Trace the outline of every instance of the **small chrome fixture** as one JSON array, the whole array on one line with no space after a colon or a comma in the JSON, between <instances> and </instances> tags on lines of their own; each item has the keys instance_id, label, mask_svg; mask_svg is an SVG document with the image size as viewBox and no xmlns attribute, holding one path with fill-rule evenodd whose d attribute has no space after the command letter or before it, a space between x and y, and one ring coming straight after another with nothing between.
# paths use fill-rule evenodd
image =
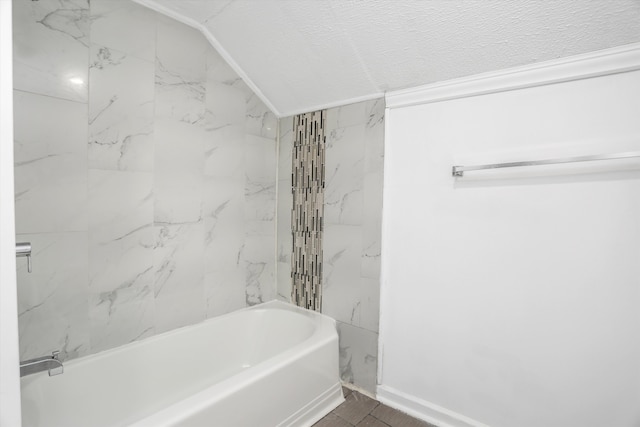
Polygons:
<instances>
[{"instance_id":1,"label":"small chrome fixture","mask_svg":"<svg viewBox=\"0 0 640 427\"><path fill-rule=\"evenodd\" d=\"M47 370L50 377L64 373L63 363L59 359L60 351L57 350L52 352L52 356L45 356L24 361L20 363L20 377Z\"/></svg>"},{"instance_id":2,"label":"small chrome fixture","mask_svg":"<svg viewBox=\"0 0 640 427\"><path fill-rule=\"evenodd\" d=\"M21 242L16 244L16 257L27 257L27 269L30 274L32 271L31 255L32 251L31 242Z\"/></svg>"},{"instance_id":3,"label":"small chrome fixture","mask_svg":"<svg viewBox=\"0 0 640 427\"><path fill-rule=\"evenodd\" d=\"M452 176L457 177L464 177L464 172L471 171L502 168L529 166L546 165L568 163L592 161L624 159L629 158L640 157L640 152L626 152L622 153L605 155L594 155L552 159L513 162L493 164L466 166L453 166L452 171Z\"/></svg>"}]
</instances>

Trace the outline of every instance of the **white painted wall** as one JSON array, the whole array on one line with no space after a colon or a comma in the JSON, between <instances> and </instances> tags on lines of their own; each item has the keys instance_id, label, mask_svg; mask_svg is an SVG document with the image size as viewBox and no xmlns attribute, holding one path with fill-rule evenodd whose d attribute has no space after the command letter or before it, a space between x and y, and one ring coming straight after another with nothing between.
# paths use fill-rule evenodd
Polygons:
<instances>
[{"instance_id":1,"label":"white painted wall","mask_svg":"<svg viewBox=\"0 0 640 427\"><path fill-rule=\"evenodd\" d=\"M12 1L2 0L0 4L0 350L0 427L17 427L21 426L19 370L16 280L14 202L13 151L12 60Z\"/></svg>"},{"instance_id":2,"label":"white painted wall","mask_svg":"<svg viewBox=\"0 0 640 427\"><path fill-rule=\"evenodd\" d=\"M387 110L385 169L381 335L382 380L377 395L384 401L442 426L490 425L496 427L640 427L640 161L613 161L471 173L458 181L451 177L451 165L631 151L640 151L640 71Z\"/></svg>"}]
</instances>

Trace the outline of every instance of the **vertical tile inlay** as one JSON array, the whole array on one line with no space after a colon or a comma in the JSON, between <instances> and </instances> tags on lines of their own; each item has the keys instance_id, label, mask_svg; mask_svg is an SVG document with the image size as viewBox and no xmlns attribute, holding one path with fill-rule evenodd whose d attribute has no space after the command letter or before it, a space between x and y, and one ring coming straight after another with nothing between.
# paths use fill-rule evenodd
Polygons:
<instances>
[{"instance_id":1,"label":"vertical tile inlay","mask_svg":"<svg viewBox=\"0 0 640 427\"><path fill-rule=\"evenodd\" d=\"M292 161L292 188L293 198L292 221L293 249L292 264L292 300L296 305L317 311L321 311L322 293L322 242L325 175L324 167L325 161L325 136L326 110L322 110L295 116L293 126L294 137Z\"/></svg>"}]
</instances>

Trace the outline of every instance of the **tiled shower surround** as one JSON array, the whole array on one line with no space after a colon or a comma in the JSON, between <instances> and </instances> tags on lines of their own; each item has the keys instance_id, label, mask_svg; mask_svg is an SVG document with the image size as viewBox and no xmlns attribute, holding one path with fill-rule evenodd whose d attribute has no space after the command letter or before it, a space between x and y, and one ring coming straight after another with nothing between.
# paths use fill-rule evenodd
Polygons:
<instances>
[{"instance_id":1,"label":"tiled shower surround","mask_svg":"<svg viewBox=\"0 0 640 427\"><path fill-rule=\"evenodd\" d=\"M325 134L326 138L325 156L324 227L322 238L323 258L322 312L337 320L340 339L340 365L342 379L370 391L375 392L377 361L380 266L380 253L384 147L384 99L378 99L326 110ZM278 294L283 297L291 293L291 266L292 230L288 215L292 207L291 192L280 190L278 196ZM279 171L279 190L291 184L291 156L294 139L294 117L280 119Z\"/></svg>"},{"instance_id":2,"label":"tiled shower surround","mask_svg":"<svg viewBox=\"0 0 640 427\"><path fill-rule=\"evenodd\" d=\"M14 46L16 214L18 241L30 241L33 246L33 273L27 273L24 259L18 259L20 359L44 355L59 348L71 358L114 347L275 297L276 131L277 119L227 65L199 32L126 0L14 0Z\"/></svg>"},{"instance_id":3,"label":"tiled shower surround","mask_svg":"<svg viewBox=\"0 0 640 427\"><path fill-rule=\"evenodd\" d=\"M197 31L126 0L22 0L14 0L15 163L17 240L33 243L33 273L27 273L25 259L18 259L20 359L41 356L59 348L73 358L107 349L276 297L290 302L292 293L292 184L293 116L279 120L279 148L276 143L277 119ZM326 110L325 172L322 289L322 311L338 320L342 379L373 392L376 380L384 131L384 101L378 99Z\"/></svg>"}]
</instances>

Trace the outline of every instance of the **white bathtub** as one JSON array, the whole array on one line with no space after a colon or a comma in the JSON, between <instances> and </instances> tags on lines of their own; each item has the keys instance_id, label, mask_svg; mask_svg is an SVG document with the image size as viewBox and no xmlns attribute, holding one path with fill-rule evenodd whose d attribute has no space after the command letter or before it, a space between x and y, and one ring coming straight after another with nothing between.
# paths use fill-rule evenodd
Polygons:
<instances>
[{"instance_id":1,"label":"white bathtub","mask_svg":"<svg viewBox=\"0 0 640 427\"><path fill-rule=\"evenodd\" d=\"M284 303L272 301L104 352L64 363L64 374L50 377L44 372L22 378L22 405L23 427L97 427L108 426L153 427L183 426L204 427L230 427L309 426L344 401L338 375L338 340L333 319Z\"/></svg>"}]
</instances>

